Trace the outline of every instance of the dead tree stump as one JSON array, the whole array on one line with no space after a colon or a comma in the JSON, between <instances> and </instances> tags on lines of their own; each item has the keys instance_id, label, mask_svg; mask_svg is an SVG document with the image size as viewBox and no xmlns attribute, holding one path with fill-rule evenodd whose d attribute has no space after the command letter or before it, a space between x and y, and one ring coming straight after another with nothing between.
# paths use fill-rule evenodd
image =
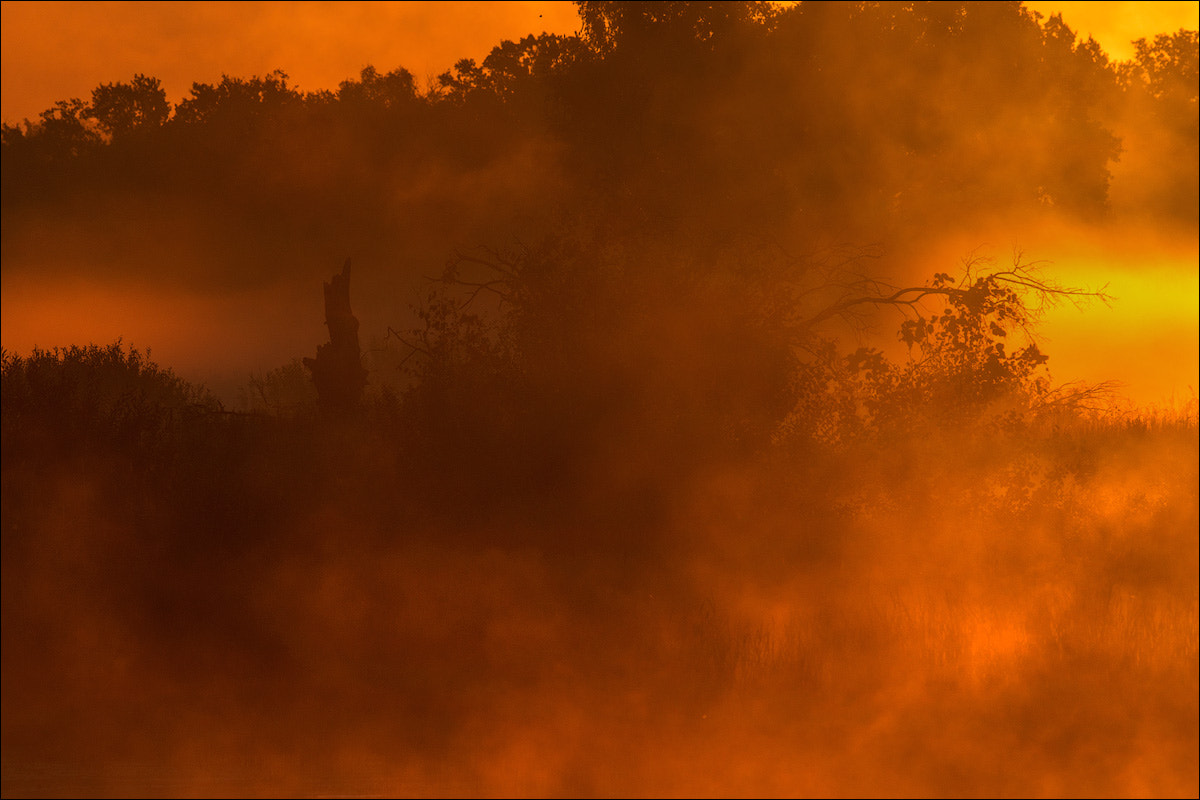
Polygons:
<instances>
[{"instance_id":1,"label":"dead tree stump","mask_svg":"<svg viewBox=\"0 0 1200 800\"><path fill-rule=\"evenodd\" d=\"M351 311L349 291L351 261L347 259L340 273L324 284L325 323L329 328L330 341L318 347L316 358L304 358L303 363L310 370L318 395L318 407L323 415L333 417L347 417L359 408L363 390L367 381L367 371L362 367L358 332L360 323Z\"/></svg>"}]
</instances>

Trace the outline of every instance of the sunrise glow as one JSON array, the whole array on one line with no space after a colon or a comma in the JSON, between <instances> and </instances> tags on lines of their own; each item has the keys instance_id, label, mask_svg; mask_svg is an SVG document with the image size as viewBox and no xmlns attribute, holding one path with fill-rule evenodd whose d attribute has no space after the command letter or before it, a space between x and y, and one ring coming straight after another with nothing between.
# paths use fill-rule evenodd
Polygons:
<instances>
[{"instance_id":1,"label":"sunrise glow","mask_svg":"<svg viewBox=\"0 0 1200 800\"><path fill-rule=\"evenodd\" d=\"M3 797L222 796L1195 797L1200 789L1200 265L1199 3L589 2L3 2L0 284Z\"/></svg>"}]
</instances>

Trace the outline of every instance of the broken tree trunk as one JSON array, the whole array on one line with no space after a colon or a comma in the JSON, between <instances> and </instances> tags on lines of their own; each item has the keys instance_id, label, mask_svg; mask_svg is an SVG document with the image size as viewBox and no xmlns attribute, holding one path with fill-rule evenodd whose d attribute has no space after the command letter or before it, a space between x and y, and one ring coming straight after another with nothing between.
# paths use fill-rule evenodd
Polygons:
<instances>
[{"instance_id":1,"label":"broken tree trunk","mask_svg":"<svg viewBox=\"0 0 1200 800\"><path fill-rule=\"evenodd\" d=\"M310 371L318 394L318 405L323 415L334 417L350 416L359 406L363 390L367 381L367 373L361 362L358 333L359 323L351 310L349 288L351 261L347 259L340 273L324 284L325 322L329 329L330 341L318 347L316 358L304 358L303 362Z\"/></svg>"}]
</instances>

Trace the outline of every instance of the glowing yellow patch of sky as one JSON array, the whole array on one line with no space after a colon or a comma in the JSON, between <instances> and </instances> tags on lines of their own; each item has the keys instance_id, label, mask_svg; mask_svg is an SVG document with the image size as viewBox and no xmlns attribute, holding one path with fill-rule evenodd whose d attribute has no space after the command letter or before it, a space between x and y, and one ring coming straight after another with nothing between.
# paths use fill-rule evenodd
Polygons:
<instances>
[{"instance_id":1,"label":"glowing yellow patch of sky","mask_svg":"<svg viewBox=\"0 0 1200 800\"><path fill-rule=\"evenodd\" d=\"M1120 394L1142 405L1176 406L1200 392L1200 274L1197 270L1196 243L1162 246L1149 231L1145 237L1128 236L1121 241L1095 241L1062 239L1039 247L1039 251L1055 255L1046 272L1062 284L1103 290L1113 298L1109 305L1093 303L1079 310L1066 303L1047 312L1039 329L1052 374L1059 381L1081 380L1094 383L1114 378L1121 382Z\"/></svg>"},{"instance_id":2,"label":"glowing yellow patch of sky","mask_svg":"<svg viewBox=\"0 0 1200 800\"><path fill-rule=\"evenodd\" d=\"M1094 37L1113 60L1124 60L1134 57L1133 41L1139 38L1152 39L1157 33L1171 33L1183 28L1194 30L1200 27L1200 2L1138 2L1134 1L1104 2L1066 0L1026 1L1025 6L1047 17L1060 12L1064 21L1083 39Z\"/></svg>"}]
</instances>

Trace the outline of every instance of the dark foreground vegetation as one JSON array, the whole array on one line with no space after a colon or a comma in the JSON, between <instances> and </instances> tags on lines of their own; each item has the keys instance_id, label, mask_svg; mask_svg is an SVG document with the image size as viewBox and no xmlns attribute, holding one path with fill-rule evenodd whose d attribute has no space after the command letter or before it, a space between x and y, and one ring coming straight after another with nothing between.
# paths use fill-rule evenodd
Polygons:
<instances>
[{"instance_id":1,"label":"dark foreground vegetation","mask_svg":"<svg viewBox=\"0 0 1200 800\"><path fill-rule=\"evenodd\" d=\"M1036 375L1045 358L1028 346L1006 357L992 328L1003 303L976 318L969 289L923 326L916 356L897 365L873 351L838 356L831 346L801 366L769 426L759 387L739 373L736 386L652 385L603 373L592 356L574 372L543 356L484 337L477 322L432 313L408 390L369 392L357 416L329 420L311 398L253 413L234 413L121 344L3 358L4 782L15 793L758 794L1188 794L1197 779L1197 405L1170 412L1114 412L1096 392L1055 390ZM251 386L264 399L286 390L288 369Z\"/></svg>"},{"instance_id":2,"label":"dark foreground vegetation","mask_svg":"<svg viewBox=\"0 0 1200 800\"><path fill-rule=\"evenodd\" d=\"M403 70L346 82L337 93L300 95L280 76L202 86L172 110L152 79L106 88L4 133L4 273L60 269L63 253L91 251L100 273L225 286L276 279L281 262L326 280L344 258L404 252L427 275L409 323L362 328L364 388L349 300L320 350L298 341L295 362L250 380L235 408L120 342L2 355L3 795L480 795L1195 796L1200 776L1200 582L1197 399L1164 410L1127 408L1110 387L1056 383L1036 331L1047 303L1108 301L1102 292L1056 284L1052 270L1023 258L937 262L920 241L994 215L1107 225L1122 211L1109 191L1116 150L1130 147L1138 209L1171 230L1195 225L1195 32L1160 37L1124 66L1015 4L645 4L580 2L584 35L504 42L481 67L465 61L424 94ZM187 215L189 237L146 235L144 224ZM1171 154L1173 170L1155 172L1140 140Z\"/></svg>"}]
</instances>

